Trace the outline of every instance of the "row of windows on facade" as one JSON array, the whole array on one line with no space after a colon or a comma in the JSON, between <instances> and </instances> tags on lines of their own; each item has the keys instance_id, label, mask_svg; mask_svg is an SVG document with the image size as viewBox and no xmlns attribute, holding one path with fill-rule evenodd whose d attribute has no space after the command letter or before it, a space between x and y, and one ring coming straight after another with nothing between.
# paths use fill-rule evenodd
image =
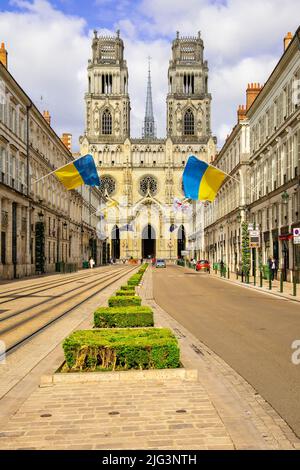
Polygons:
<instances>
[{"instance_id":1,"label":"row of windows on facade","mask_svg":"<svg viewBox=\"0 0 300 470\"><path fill-rule=\"evenodd\" d=\"M294 221L298 220L300 204L300 194L295 193L290 196L287 202L275 203L272 206L256 212L251 212L248 221L259 225L261 230L268 230L273 227L284 226ZM219 203L216 199L216 203L205 212L205 225L207 226L234 210L238 209L239 204L231 204L220 200ZM232 223L236 222L233 219Z\"/></svg>"},{"instance_id":2,"label":"row of windows on facade","mask_svg":"<svg viewBox=\"0 0 300 470\"><path fill-rule=\"evenodd\" d=\"M4 124L15 134L22 140L25 142L26 140L26 119L24 115L18 106L17 107L9 103L5 96L5 101L0 99L0 121Z\"/></svg>"},{"instance_id":3,"label":"row of windows on facade","mask_svg":"<svg viewBox=\"0 0 300 470\"><path fill-rule=\"evenodd\" d=\"M18 137L25 143L27 139L27 128L26 119L23 113L18 106L14 106L6 102L2 103L0 102L0 121L8 127L10 131ZM30 124L30 144L43 155L50 160L56 167L61 166L64 162L60 153L50 141L45 132L40 131L40 128L31 121Z\"/></svg>"},{"instance_id":4,"label":"row of windows on facade","mask_svg":"<svg viewBox=\"0 0 300 470\"><path fill-rule=\"evenodd\" d=\"M298 168L300 165L300 129L298 132L286 139L286 141L268 155L264 155L262 160L254 165L252 172L251 179L251 189L250 197L252 202L265 195L298 176ZM239 149L237 146L227 154L218 165L220 169L228 173L232 171L239 162Z\"/></svg>"},{"instance_id":5,"label":"row of windows on facade","mask_svg":"<svg viewBox=\"0 0 300 470\"><path fill-rule=\"evenodd\" d=\"M255 165L251 177L251 187L253 190L250 194L251 202L252 202L274 190L297 177L300 163L300 131L298 131L298 135L294 135L276 149L274 151L269 157Z\"/></svg>"},{"instance_id":6,"label":"row of windows on facade","mask_svg":"<svg viewBox=\"0 0 300 470\"><path fill-rule=\"evenodd\" d=\"M255 152L259 147L262 144L274 133L297 108L298 101L297 96L299 92L299 88L300 68L289 82L273 100L270 106L264 111L263 116L258 117L252 124L250 120L250 149L251 153Z\"/></svg>"}]
</instances>

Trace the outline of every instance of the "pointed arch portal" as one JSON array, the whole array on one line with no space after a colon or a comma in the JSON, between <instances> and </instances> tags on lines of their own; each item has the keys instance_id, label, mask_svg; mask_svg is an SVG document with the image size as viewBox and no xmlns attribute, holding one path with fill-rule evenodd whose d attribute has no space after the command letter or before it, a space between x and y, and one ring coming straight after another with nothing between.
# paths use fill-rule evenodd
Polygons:
<instances>
[{"instance_id":1,"label":"pointed arch portal","mask_svg":"<svg viewBox=\"0 0 300 470\"><path fill-rule=\"evenodd\" d=\"M156 234L154 228L149 224L144 227L142 234L142 258L152 258L156 256Z\"/></svg>"},{"instance_id":2,"label":"pointed arch portal","mask_svg":"<svg viewBox=\"0 0 300 470\"><path fill-rule=\"evenodd\" d=\"M182 256L181 251L185 250L186 242L185 230L183 225L181 225L178 230L177 237L177 255L180 259Z\"/></svg>"},{"instance_id":3,"label":"pointed arch portal","mask_svg":"<svg viewBox=\"0 0 300 470\"><path fill-rule=\"evenodd\" d=\"M115 259L119 259L120 257L120 238L119 227L116 225L115 225L112 230L111 237L111 257Z\"/></svg>"}]
</instances>

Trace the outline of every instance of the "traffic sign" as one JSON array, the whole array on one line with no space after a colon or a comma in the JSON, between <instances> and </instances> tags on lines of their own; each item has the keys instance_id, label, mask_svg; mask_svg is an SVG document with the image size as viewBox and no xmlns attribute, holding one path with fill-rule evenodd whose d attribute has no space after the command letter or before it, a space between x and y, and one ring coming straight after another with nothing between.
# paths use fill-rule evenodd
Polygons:
<instances>
[{"instance_id":1,"label":"traffic sign","mask_svg":"<svg viewBox=\"0 0 300 470\"><path fill-rule=\"evenodd\" d=\"M300 244L300 228L293 228L293 243L296 244Z\"/></svg>"},{"instance_id":2,"label":"traffic sign","mask_svg":"<svg viewBox=\"0 0 300 470\"><path fill-rule=\"evenodd\" d=\"M260 246L260 231L258 230L253 230L249 231L249 247L252 248L259 248Z\"/></svg>"}]
</instances>

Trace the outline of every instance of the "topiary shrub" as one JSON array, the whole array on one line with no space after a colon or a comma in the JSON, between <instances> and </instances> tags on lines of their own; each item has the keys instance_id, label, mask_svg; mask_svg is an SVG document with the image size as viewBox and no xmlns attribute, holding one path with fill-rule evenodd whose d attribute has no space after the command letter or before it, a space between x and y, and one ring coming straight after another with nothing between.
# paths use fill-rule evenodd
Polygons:
<instances>
[{"instance_id":1,"label":"topiary shrub","mask_svg":"<svg viewBox=\"0 0 300 470\"><path fill-rule=\"evenodd\" d=\"M113 296L108 299L108 304L110 307L121 306L129 306L133 305L140 306L141 304L141 299L139 296L133 295L135 296Z\"/></svg>"},{"instance_id":2,"label":"topiary shrub","mask_svg":"<svg viewBox=\"0 0 300 470\"><path fill-rule=\"evenodd\" d=\"M119 327L117 328L136 327L149 327L154 325L153 317L153 313L151 308L146 306L129 306L125 307L101 307L97 309L94 313L94 326L97 328L112 328Z\"/></svg>"},{"instance_id":3,"label":"topiary shrub","mask_svg":"<svg viewBox=\"0 0 300 470\"><path fill-rule=\"evenodd\" d=\"M83 330L74 332L62 343L66 361L66 366L69 371L121 370L136 369L151 369L178 368L180 365L180 353L177 339L169 329L161 328L138 328L124 329Z\"/></svg>"},{"instance_id":4,"label":"topiary shrub","mask_svg":"<svg viewBox=\"0 0 300 470\"><path fill-rule=\"evenodd\" d=\"M121 290L116 291L115 296L134 296L135 294L135 290L133 289L129 290L125 291Z\"/></svg>"}]
</instances>

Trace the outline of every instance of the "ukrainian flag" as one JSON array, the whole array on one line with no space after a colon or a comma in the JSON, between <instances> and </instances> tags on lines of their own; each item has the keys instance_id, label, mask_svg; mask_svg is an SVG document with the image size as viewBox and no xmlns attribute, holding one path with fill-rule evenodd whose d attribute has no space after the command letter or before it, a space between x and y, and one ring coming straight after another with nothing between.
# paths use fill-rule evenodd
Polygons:
<instances>
[{"instance_id":1,"label":"ukrainian flag","mask_svg":"<svg viewBox=\"0 0 300 470\"><path fill-rule=\"evenodd\" d=\"M99 186L100 182L95 163L92 155L88 154L54 171L55 175L68 190L74 189L84 184L91 186Z\"/></svg>"},{"instance_id":2,"label":"ukrainian flag","mask_svg":"<svg viewBox=\"0 0 300 470\"><path fill-rule=\"evenodd\" d=\"M183 175L183 184L185 197L194 200L200 200L212 202L215 198L218 191L227 175L217 168L210 165L205 162L200 160L194 156L190 156L186 164Z\"/></svg>"}]
</instances>

